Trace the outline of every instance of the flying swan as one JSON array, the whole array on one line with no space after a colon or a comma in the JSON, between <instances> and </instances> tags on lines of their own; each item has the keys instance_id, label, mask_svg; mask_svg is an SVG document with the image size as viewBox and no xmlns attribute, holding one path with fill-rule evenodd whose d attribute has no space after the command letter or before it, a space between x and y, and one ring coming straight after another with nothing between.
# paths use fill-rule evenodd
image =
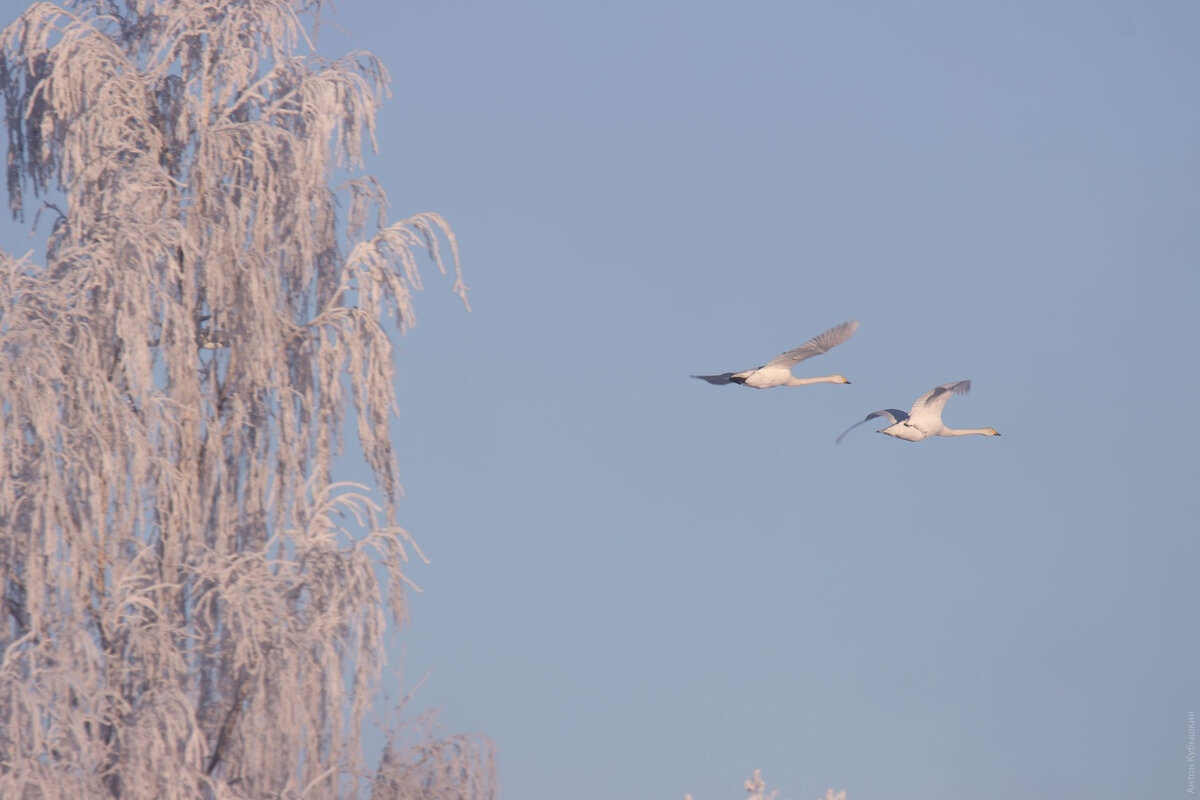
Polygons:
<instances>
[{"instance_id":1,"label":"flying swan","mask_svg":"<svg viewBox=\"0 0 1200 800\"><path fill-rule=\"evenodd\" d=\"M782 386L796 386L824 382L850 384L849 380L839 374L808 378L796 378L790 370L793 366L807 359L824 353L849 339L857 329L859 322L852 320L843 323L813 338L796 348L780 354L762 366L734 373L730 372L714 375L691 375L714 385L723 385L733 383L760 389Z\"/></svg>"},{"instance_id":2,"label":"flying swan","mask_svg":"<svg viewBox=\"0 0 1200 800\"><path fill-rule=\"evenodd\" d=\"M958 436L976 434L987 436L1000 436L994 428L954 429L945 426L940 416L951 394L965 394L970 390L971 380L963 380L938 386L918 398L909 413L896 409L885 409L871 413L837 437L838 444L854 428L874 418L884 417L892 423L878 432L908 441L917 442L932 436Z\"/></svg>"}]
</instances>

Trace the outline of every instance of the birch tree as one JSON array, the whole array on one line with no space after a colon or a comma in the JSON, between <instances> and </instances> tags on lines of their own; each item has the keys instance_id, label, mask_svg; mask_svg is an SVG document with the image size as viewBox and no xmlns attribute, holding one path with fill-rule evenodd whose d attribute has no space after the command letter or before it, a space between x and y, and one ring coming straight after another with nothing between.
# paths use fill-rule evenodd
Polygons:
<instances>
[{"instance_id":1,"label":"birch tree","mask_svg":"<svg viewBox=\"0 0 1200 800\"><path fill-rule=\"evenodd\" d=\"M0 80L6 111L8 197L12 215L45 234L44 258L0 256L0 568L4 621L0 634L0 798L471 798L494 794L491 746L480 737L437 738L421 727L395 729L383 754L368 752L363 733L382 688L385 633L406 619L404 563L419 551L397 523L398 479L391 439L395 379L389 331L410 327L421 261L437 266L466 303L454 236L436 213L388 222L382 186L362 173L364 148L375 145L375 114L389 80L383 64L367 52L326 60L312 44L324 0L78 0L59 6L39 1L0 33ZM374 483L366 488L335 482L344 429L355 437Z\"/></svg>"}]
</instances>

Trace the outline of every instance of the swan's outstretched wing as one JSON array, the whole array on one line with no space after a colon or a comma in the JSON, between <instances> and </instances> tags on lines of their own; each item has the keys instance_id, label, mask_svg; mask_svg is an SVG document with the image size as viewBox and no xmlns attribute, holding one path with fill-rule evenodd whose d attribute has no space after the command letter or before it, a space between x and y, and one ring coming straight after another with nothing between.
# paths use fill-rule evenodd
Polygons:
<instances>
[{"instance_id":1,"label":"swan's outstretched wing","mask_svg":"<svg viewBox=\"0 0 1200 800\"><path fill-rule=\"evenodd\" d=\"M703 380L711 384L718 385L723 385L733 383L733 375L736 373L729 372L717 375L692 375L691 377Z\"/></svg>"},{"instance_id":2,"label":"swan's outstretched wing","mask_svg":"<svg viewBox=\"0 0 1200 800\"><path fill-rule=\"evenodd\" d=\"M910 415L898 409L883 409L869 414L862 420L848 428L837 437L835 443L839 443L850 431L874 418L883 417L889 420L891 424L896 424L908 418Z\"/></svg>"},{"instance_id":3,"label":"swan's outstretched wing","mask_svg":"<svg viewBox=\"0 0 1200 800\"><path fill-rule=\"evenodd\" d=\"M962 380L937 386L917 399L912 407L909 415L916 427L924 427L921 423L926 420L940 422L943 410L951 395L957 394L962 395L969 391L971 384L971 380Z\"/></svg>"},{"instance_id":4,"label":"swan's outstretched wing","mask_svg":"<svg viewBox=\"0 0 1200 800\"><path fill-rule=\"evenodd\" d=\"M779 355L769 361L765 366L790 368L800 362L812 357L826 352L830 349L848 340L857 331L858 321L852 320L843 323L811 339L800 346Z\"/></svg>"}]
</instances>

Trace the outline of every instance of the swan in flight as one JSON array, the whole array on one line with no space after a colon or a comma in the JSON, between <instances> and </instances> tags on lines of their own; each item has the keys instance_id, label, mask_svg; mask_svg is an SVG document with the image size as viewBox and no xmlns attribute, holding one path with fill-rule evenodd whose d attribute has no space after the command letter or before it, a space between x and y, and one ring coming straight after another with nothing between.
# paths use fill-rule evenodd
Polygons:
<instances>
[{"instance_id":1,"label":"swan in flight","mask_svg":"<svg viewBox=\"0 0 1200 800\"><path fill-rule=\"evenodd\" d=\"M954 394L965 394L970 390L971 380L963 380L935 387L916 400L910 412L906 413L898 409L885 409L871 413L837 437L838 444L854 428L874 418L885 417L891 424L878 432L908 441L917 442L932 436L958 436L976 434L987 436L1000 436L994 428L954 429L945 426L941 418L942 412L950 396Z\"/></svg>"},{"instance_id":2,"label":"swan in flight","mask_svg":"<svg viewBox=\"0 0 1200 800\"><path fill-rule=\"evenodd\" d=\"M716 375L691 375L716 386L733 383L761 389L783 386L796 386L824 382L850 384L849 380L839 374L809 378L795 378L790 369L802 361L825 352L849 339L857 329L859 322L852 320L843 323L813 338L796 348L780 354L762 366L734 373L730 372Z\"/></svg>"}]
</instances>

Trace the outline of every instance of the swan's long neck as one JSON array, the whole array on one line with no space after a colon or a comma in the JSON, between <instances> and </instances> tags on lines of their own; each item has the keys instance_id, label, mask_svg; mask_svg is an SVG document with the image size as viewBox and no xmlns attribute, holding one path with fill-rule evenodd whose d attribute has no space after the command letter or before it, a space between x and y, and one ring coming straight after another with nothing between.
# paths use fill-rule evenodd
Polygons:
<instances>
[{"instance_id":1,"label":"swan's long neck","mask_svg":"<svg viewBox=\"0 0 1200 800\"><path fill-rule=\"evenodd\" d=\"M964 429L955 429L945 428L938 434L942 436L960 436L976 434L978 435L993 436L998 435L996 431L992 428Z\"/></svg>"},{"instance_id":2,"label":"swan's long neck","mask_svg":"<svg viewBox=\"0 0 1200 800\"><path fill-rule=\"evenodd\" d=\"M799 386L824 382L835 383L849 383L842 375L828 375L826 376L803 378L798 378L794 376L790 376L786 383L787 386Z\"/></svg>"}]
</instances>

